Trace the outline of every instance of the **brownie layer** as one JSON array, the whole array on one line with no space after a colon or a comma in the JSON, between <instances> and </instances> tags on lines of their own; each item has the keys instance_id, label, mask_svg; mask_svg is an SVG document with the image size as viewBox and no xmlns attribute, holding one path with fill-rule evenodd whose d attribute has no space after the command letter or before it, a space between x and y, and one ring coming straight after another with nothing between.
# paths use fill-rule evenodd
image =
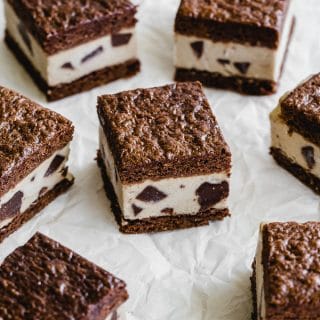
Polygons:
<instances>
[{"instance_id":1,"label":"brownie layer","mask_svg":"<svg viewBox=\"0 0 320 320\"><path fill-rule=\"evenodd\" d=\"M137 9L129 0L93 0L81 1L59 0L46 1L38 0L8 0L8 2L14 9L16 13L23 22L26 28L36 39L46 53L53 54L63 50L71 48L106 35L118 33L123 28L130 28L134 26L136 22L135 16Z\"/></svg>"},{"instance_id":2,"label":"brownie layer","mask_svg":"<svg viewBox=\"0 0 320 320\"><path fill-rule=\"evenodd\" d=\"M264 285L266 301L266 319L274 319L278 320L287 319L310 319L314 320L319 319L320 313L319 286L318 280L320 276L319 258L320 222L310 222L301 224L293 222L280 223L276 222L263 225L262 231L263 245L262 258L263 256Z\"/></svg>"},{"instance_id":3,"label":"brownie layer","mask_svg":"<svg viewBox=\"0 0 320 320\"><path fill-rule=\"evenodd\" d=\"M51 202L60 195L64 193L72 186L73 182L68 179L65 179L60 182L51 190L47 192L43 195L39 197L37 201L32 204L23 214L18 215L8 224L0 229L0 243L7 237L11 234L17 230L25 223L31 219ZM1 311L0 314L1 317Z\"/></svg>"},{"instance_id":4,"label":"brownie layer","mask_svg":"<svg viewBox=\"0 0 320 320\"><path fill-rule=\"evenodd\" d=\"M213 73L205 71L201 71L193 69L186 69L176 68L175 79L177 81L199 81L205 86L214 88L225 89L239 92L240 93L250 95L269 95L275 93L277 89L277 83L273 81L241 77L237 76L226 77L222 75L217 73Z\"/></svg>"},{"instance_id":5,"label":"brownie layer","mask_svg":"<svg viewBox=\"0 0 320 320\"><path fill-rule=\"evenodd\" d=\"M281 112L282 116L289 126L293 128L314 143L320 146L320 93L319 95L320 87L320 72L308 79L283 98L280 103L281 105Z\"/></svg>"},{"instance_id":6,"label":"brownie layer","mask_svg":"<svg viewBox=\"0 0 320 320\"><path fill-rule=\"evenodd\" d=\"M175 23L175 31L182 34L211 39L215 41L245 43L272 48L278 47L283 26L290 0L269 0L271 1L248 0L239 2L235 0L228 1L224 0L182 0L177 15Z\"/></svg>"},{"instance_id":7,"label":"brownie layer","mask_svg":"<svg viewBox=\"0 0 320 320\"><path fill-rule=\"evenodd\" d=\"M223 172L229 174L231 170L231 154L205 96L200 83L178 83L162 87L146 89L138 89L111 95L102 96L98 98L98 115L112 153L121 182L125 184L141 182L147 179L156 180L172 177L182 177Z\"/></svg>"},{"instance_id":8,"label":"brownie layer","mask_svg":"<svg viewBox=\"0 0 320 320\"><path fill-rule=\"evenodd\" d=\"M118 308L128 297L125 283L111 274L55 241L37 232L24 246L17 249L5 259L0 268L0 318L5 319L61 319L104 320Z\"/></svg>"},{"instance_id":9,"label":"brownie layer","mask_svg":"<svg viewBox=\"0 0 320 320\"><path fill-rule=\"evenodd\" d=\"M111 208L118 224L121 232L130 234L141 233L148 233L166 231L187 228L208 225L210 221L221 220L230 215L228 209L212 209L204 210L193 216L187 215L182 215L172 216L169 212L167 216L136 220L125 220L122 213L114 188L107 175L105 165L103 160L101 157L100 152L98 152L97 161L101 171L102 179L103 177L105 191L107 196L111 202Z\"/></svg>"},{"instance_id":10,"label":"brownie layer","mask_svg":"<svg viewBox=\"0 0 320 320\"><path fill-rule=\"evenodd\" d=\"M7 32L6 34L5 41L22 66L23 66L30 75L35 83L46 96L49 101L54 101L69 96L89 90L95 87L103 85L115 80L135 75L140 71L140 64L139 60L132 60L124 62L124 63L93 72L73 82L50 87L42 77L40 73L35 69L29 60L21 50L17 44Z\"/></svg>"},{"instance_id":11,"label":"brownie layer","mask_svg":"<svg viewBox=\"0 0 320 320\"><path fill-rule=\"evenodd\" d=\"M253 305L252 317L250 318L253 320L259 320L257 316L257 299L256 282L256 262L255 259L252 265L252 274L250 278L251 288L252 299Z\"/></svg>"},{"instance_id":12,"label":"brownie layer","mask_svg":"<svg viewBox=\"0 0 320 320\"><path fill-rule=\"evenodd\" d=\"M275 148L271 148L270 152L278 164L292 174L297 178L303 183L314 191L315 193L320 194L320 178L312 174L302 167L296 163L294 162L285 155L283 153L280 149Z\"/></svg>"},{"instance_id":13,"label":"brownie layer","mask_svg":"<svg viewBox=\"0 0 320 320\"><path fill-rule=\"evenodd\" d=\"M10 190L20 181L38 167L44 161L50 157L54 152L63 148L71 141L74 129L71 122L62 116L48 109L42 107L34 102L12 90L0 87L0 120L2 125L0 132L0 197Z\"/></svg>"}]
</instances>

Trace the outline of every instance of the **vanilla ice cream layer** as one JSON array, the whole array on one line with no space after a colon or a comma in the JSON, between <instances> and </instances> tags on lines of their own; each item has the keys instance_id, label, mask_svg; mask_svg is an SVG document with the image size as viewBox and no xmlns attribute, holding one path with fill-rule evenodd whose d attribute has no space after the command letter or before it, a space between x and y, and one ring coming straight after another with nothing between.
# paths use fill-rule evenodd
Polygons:
<instances>
[{"instance_id":1,"label":"vanilla ice cream layer","mask_svg":"<svg viewBox=\"0 0 320 320\"><path fill-rule=\"evenodd\" d=\"M217 173L187 177L161 179L156 181L148 179L138 183L126 184L122 184L116 171L114 159L102 128L100 126L100 149L105 165L108 176L112 184L125 220L132 220L163 216L185 214L197 214L201 208L198 198L200 193L196 191L203 187L207 187L204 193L208 192L207 197L211 197L210 188L214 189L216 186L219 193L219 187L222 183L224 188L228 185L229 181L228 173ZM227 197L219 198L218 196L219 201L213 204L210 208L219 209L227 209Z\"/></svg>"},{"instance_id":2,"label":"vanilla ice cream layer","mask_svg":"<svg viewBox=\"0 0 320 320\"><path fill-rule=\"evenodd\" d=\"M272 147L280 149L284 155L292 161L300 166L310 173L320 178L320 147L311 142L295 131L292 130L281 117L281 109L279 105L270 115L271 125ZM314 164L311 169L307 161L306 157L302 150L305 148L309 148L313 150L313 156Z\"/></svg>"},{"instance_id":3,"label":"vanilla ice cream layer","mask_svg":"<svg viewBox=\"0 0 320 320\"><path fill-rule=\"evenodd\" d=\"M69 83L74 81L93 72L104 68L123 63L129 60L137 58L137 52L135 28L122 29L119 34L131 34L127 44L114 46L112 44L112 36L108 35L99 38L66 50L50 55L45 52L34 37L29 33L9 4L5 1L5 12L7 24L7 30L10 35L15 41L32 64L49 86L54 86L65 83Z\"/></svg>"},{"instance_id":4,"label":"vanilla ice cream layer","mask_svg":"<svg viewBox=\"0 0 320 320\"><path fill-rule=\"evenodd\" d=\"M19 206L21 208L17 214L23 214L33 203L37 201L39 197L51 190L60 182L64 179L72 180L74 178L68 172L66 176L66 165L70 151L69 144L62 149L57 151L49 158L43 162L34 170L0 198L0 211L3 211L5 206L10 208ZM0 221L0 228L1 228L7 225L13 220L14 216L10 217ZM7 204L15 197L15 204L9 205Z\"/></svg>"},{"instance_id":5,"label":"vanilla ice cream layer","mask_svg":"<svg viewBox=\"0 0 320 320\"><path fill-rule=\"evenodd\" d=\"M262 236L263 224L261 224L260 228L258 244L255 258L256 262L256 286L257 308L257 320L265 320L266 314L265 296L264 287L264 274L262 256L263 241Z\"/></svg>"},{"instance_id":6,"label":"vanilla ice cream layer","mask_svg":"<svg viewBox=\"0 0 320 320\"><path fill-rule=\"evenodd\" d=\"M175 38L175 65L177 68L192 69L214 73L218 73L224 76L237 76L260 79L269 80L277 82L280 76L283 61L290 36L291 29L293 18L292 5L290 5L282 32L279 47L275 49L247 44L242 44L230 42L215 42L209 39L192 36L188 36L176 33ZM191 43L203 42L203 49L200 48L197 56L191 45Z\"/></svg>"}]
</instances>

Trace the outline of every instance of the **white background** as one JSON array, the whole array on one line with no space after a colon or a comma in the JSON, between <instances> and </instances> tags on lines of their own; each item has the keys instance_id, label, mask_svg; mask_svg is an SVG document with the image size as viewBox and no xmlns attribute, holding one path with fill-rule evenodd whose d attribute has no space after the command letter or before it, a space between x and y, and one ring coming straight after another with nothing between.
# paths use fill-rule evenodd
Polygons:
<instances>
[{"instance_id":1,"label":"white background","mask_svg":"<svg viewBox=\"0 0 320 320\"><path fill-rule=\"evenodd\" d=\"M258 225L263 220L320 220L319 198L285 171L276 165L268 153L270 139L268 114L276 106L279 96L312 73L320 72L320 5L319 0L297 0L295 8L297 19L297 26L278 93L268 97L248 97L217 90L206 89L207 95L233 153L233 171L230 204L232 217L207 227L150 235L124 235L119 233L103 190L100 175L94 160L97 148L98 124L96 113L96 99L98 95L139 87L157 86L172 82L174 70L172 62L173 50L173 23L178 4L178 0L144 0L140 7L138 31L139 35L139 55L143 66L141 74L129 80L123 80L49 105L26 73L13 57L1 40L0 47L0 84L17 90L44 105L66 116L74 122L76 130L72 147L70 167L76 178L74 187L44 210L42 214L32 220L0 245L0 262L18 246L23 244L38 230L55 239L127 281L130 298L125 305L127 319L173 319L222 319L235 320L250 319L251 299L249 277L257 240ZM0 9L0 37L4 35L4 18L1 0Z\"/></svg>"}]
</instances>

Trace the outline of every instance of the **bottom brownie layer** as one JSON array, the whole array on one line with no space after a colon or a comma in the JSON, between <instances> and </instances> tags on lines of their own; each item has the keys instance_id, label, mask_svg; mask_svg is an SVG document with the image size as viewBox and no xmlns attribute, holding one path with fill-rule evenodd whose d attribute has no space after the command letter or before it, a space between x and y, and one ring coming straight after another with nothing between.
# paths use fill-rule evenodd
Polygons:
<instances>
[{"instance_id":1,"label":"bottom brownie layer","mask_svg":"<svg viewBox=\"0 0 320 320\"><path fill-rule=\"evenodd\" d=\"M268 80L264 80L234 76L226 77L218 73L213 73L194 69L190 69L176 68L175 81L200 81L205 86L236 91L243 94L254 95L268 95L276 92L277 88L277 83Z\"/></svg>"},{"instance_id":2,"label":"bottom brownie layer","mask_svg":"<svg viewBox=\"0 0 320 320\"><path fill-rule=\"evenodd\" d=\"M257 320L257 302L256 285L256 269L255 264L256 266L256 262L255 259L252 265L252 270L253 270L251 278L250 277L251 283L252 300L253 304L252 319L253 320Z\"/></svg>"},{"instance_id":3,"label":"bottom brownie layer","mask_svg":"<svg viewBox=\"0 0 320 320\"><path fill-rule=\"evenodd\" d=\"M46 193L42 196L31 206L24 212L12 220L9 224L2 228L0 228L0 243L7 237L22 226L22 225L28 221L38 213L51 202L60 195L67 191L72 185L74 182L67 179L64 179L59 183L51 190Z\"/></svg>"},{"instance_id":4,"label":"bottom brownie layer","mask_svg":"<svg viewBox=\"0 0 320 320\"><path fill-rule=\"evenodd\" d=\"M114 189L107 175L105 165L98 151L97 160L98 166L100 167L102 178L103 178L105 191L107 196L111 202L111 208L118 224L121 232L130 234L141 233L148 233L166 231L208 225L210 221L221 220L230 215L228 209L216 210L218 209L209 209L196 215L179 215L175 216L159 217L137 220L124 220L122 214Z\"/></svg>"},{"instance_id":5,"label":"bottom brownie layer","mask_svg":"<svg viewBox=\"0 0 320 320\"><path fill-rule=\"evenodd\" d=\"M30 75L35 83L46 96L49 101L54 101L79 93L83 92L108 83L118 79L132 76L140 71L140 61L133 59L120 64L93 72L73 82L50 87L35 68L19 47L12 37L6 31L5 42L20 63Z\"/></svg>"},{"instance_id":6,"label":"bottom brownie layer","mask_svg":"<svg viewBox=\"0 0 320 320\"><path fill-rule=\"evenodd\" d=\"M282 167L288 171L301 181L303 183L314 191L315 193L320 194L320 179L312 174L308 172L303 168L297 164L293 162L282 153L280 149L276 148L271 148L270 151L271 154L277 163Z\"/></svg>"}]
</instances>

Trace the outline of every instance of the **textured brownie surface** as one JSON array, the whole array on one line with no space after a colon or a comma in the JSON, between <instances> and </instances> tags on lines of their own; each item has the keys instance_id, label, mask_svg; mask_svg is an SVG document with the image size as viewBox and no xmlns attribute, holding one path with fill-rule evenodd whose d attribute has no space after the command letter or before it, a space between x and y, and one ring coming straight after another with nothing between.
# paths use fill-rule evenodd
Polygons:
<instances>
[{"instance_id":1,"label":"textured brownie surface","mask_svg":"<svg viewBox=\"0 0 320 320\"><path fill-rule=\"evenodd\" d=\"M73 129L71 122L62 116L54 112L42 107L34 102L10 89L0 87L0 120L1 124L0 133L0 196L10 189L19 181L33 170L43 161L49 157L57 150L61 149L72 139Z\"/></svg>"},{"instance_id":2,"label":"textured brownie surface","mask_svg":"<svg viewBox=\"0 0 320 320\"><path fill-rule=\"evenodd\" d=\"M124 282L56 242L41 234L37 233L33 238L6 258L0 268L0 318L7 319L85 319L104 320L109 313L120 304L128 298Z\"/></svg>"},{"instance_id":3,"label":"textured brownie surface","mask_svg":"<svg viewBox=\"0 0 320 320\"><path fill-rule=\"evenodd\" d=\"M238 0L182 0L178 12L176 22L176 31L181 33L207 37L217 41L225 41L248 42L254 44L270 47L277 47L279 43L280 35L290 0L244 0L239 2Z\"/></svg>"},{"instance_id":4,"label":"textured brownie surface","mask_svg":"<svg viewBox=\"0 0 320 320\"><path fill-rule=\"evenodd\" d=\"M136 21L134 16L136 12L136 7L128 0L83 0L79 1L61 0L7 0L14 8L17 14L47 53L52 54L60 50L69 48L74 46L102 36L109 33L117 33L122 27L130 27L134 25Z\"/></svg>"},{"instance_id":5,"label":"textured brownie surface","mask_svg":"<svg viewBox=\"0 0 320 320\"><path fill-rule=\"evenodd\" d=\"M210 209L202 210L198 213L194 215L173 215L134 220L124 220L122 212L119 203L112 184L107 175L105 165L102 159L99 150L98 152L97 161L100 168L102 179L103 179L105 192L111 203L111 208L114 215L115 219L119 226L119 229L122 233L129 234L150 233L167 231L181 229L196 227L208 225L212 221L222 220L230 215L230 214L228 209Z\"/></svg>"},{"instance_id":6,"label":"textured brownie surface","mask_svg":"<svg viewBox=\"0 0 320 320\"><path fill-rule=\"evenodd\" d=\"M283 313L283 319L291 319L292 314L294 319L301 317L301 319L308 318L308 314L312 317L320 315L320 293L319 289L320 269L320 222L311 222L300 224L293 222L275 223L266 224L263 229L263 257L265 289L268 316L280 314Z\"/></svg>"},{"instance_id":7,"label":"textured brownie surface","mask_svg":"<svg viewBox=\"0 0 320 320\"><path fill-rule=\"evenodd\" d=\"M226 171L230 172L231 155L228 146L224 140L219 127L199 82L193 83L179 83L156 88L134 90L111 95L105 95L98 98L98 115L114 157L119 174L122 182L130 182L139 181L149 178L157 179L165 177L188 176L195 174L201 174Z\"/></svg>"},{"instance_id":8,"label":"textured brownie surface","mask_svg":"<svg viewBox=\"0 0 320 320\"><path fill-rule=\"evenodd\" d=\"M316 144L320 145L320 72L310 78L305 82L300 85L286 96L281 102L281 110L283 118L286 122L300 133Z\"/></svg>"}]
</instances>

